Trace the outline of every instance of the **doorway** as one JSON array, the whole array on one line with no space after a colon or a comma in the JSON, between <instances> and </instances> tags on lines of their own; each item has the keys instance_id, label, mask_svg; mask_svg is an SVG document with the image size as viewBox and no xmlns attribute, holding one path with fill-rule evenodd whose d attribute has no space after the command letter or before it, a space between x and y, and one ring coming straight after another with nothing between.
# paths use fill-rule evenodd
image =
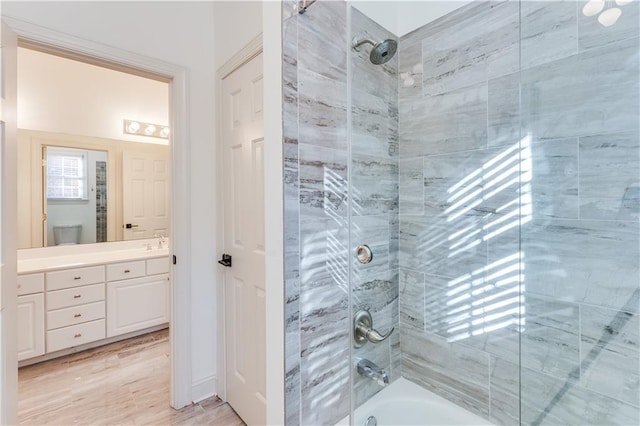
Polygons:
<instances>
[{"instance_id":1,"label":"doorway","mask_svg":"<svg viewBox=\"0 0 640 426\"><path fill-rule=\"evenodd\" d=\"M148 333L167 328L169 322L171 282L167 233L170 217L169 164L171 159L169 121L169 80L165 77L120 69L78 56L71 58L63 52L19 41L18 59L18 208L21 213L18 218L18 351L21 366L41 362L61 373L69 370L56 361L44 362L59 357L75 364L76 386L86 385L86 393L100 394L128 364L121 362L127 351L123 350L109 360L111 372L89 386L87 369L93 361L92 356L106 344L125 339L142 351L141 343L153 343L153 349L167 352L160 353L152 375L165 377L152 387L165 390L156 395L159 404L169 405L169 341L167 332L160 336ZM55 382L48 389L44 381L35 386L27 379L44 366L22 368L20 375L19 417L21 421L47 421L28 409L42 395L64 389L64 384ZM126 244L131 237L125 224L145 230L139 236L145 239ZM82 411L82 404L92 403L83 397L74 401L75 411ZM73 267L60 266L58 261L66 257L73 258ZM98 263L86 259L94 253L106 260ZM74 281L63 283L65 273L75 274ZM117 264L107 261L112 254L119 257ZM47 303L33 304L34 296ZM40 283L32 288L22 283Z\"/></svg>"},{"instance_id":2,"label":"doorway","mask_svg":"<svg viewBox=\"0 0 640 426\"><path fill-rule=\"evenodd\" d=\"M183 67L60 33L20 21L3 17L3 62L6 66L2 74L5 87L15 87L15 69L10 66L15 62L16 34L21 40L22 46L36 44L45 49L55 46L55 52L74 58L79 57L118 69L126 68L142 75L154 74L166 78L170 83L170 99L172 139L170 170L188 170L188 156L189 148L187 116L187 70ZM181 313L188 312L190 304L190 273L185 261L176 263L176 259L188 259L190 251L188 237L190 230L187 210L174 207L189 205L190 199L188 192L188 173L173 173L169 187L175 203L171 208L171 218L172 246L173 264L169 271L172 281L180 283L180 292L174 285L171 289L171 377L170 402L172 407L179 408L191 403L190 317ZM14 327L16 323L16 292L3 289L2 334L3 341L0 356L3 366L7 367L0 392L6 396L0 406L0 416L9 423L15 422L16 404L14 399L16 382L14 352L16 343ZM6 212L11 206L3 196L3 231L15 227L16 217ZM11 151L15 143L15 127L8 121L7 133ZM3 179L3 193L15 193L14 179ZM10 282L15 282L15 268L13 274L9 267L3 275ZM15 256L15 239L8 233L6 247L12 247ZM4 102L6 117L11 118L11 110L6 109L12 103ZM6 168L7 172L11 174L11 168ZM4 257L11 258L8 253Z\"/></svg>"}]
</instances>

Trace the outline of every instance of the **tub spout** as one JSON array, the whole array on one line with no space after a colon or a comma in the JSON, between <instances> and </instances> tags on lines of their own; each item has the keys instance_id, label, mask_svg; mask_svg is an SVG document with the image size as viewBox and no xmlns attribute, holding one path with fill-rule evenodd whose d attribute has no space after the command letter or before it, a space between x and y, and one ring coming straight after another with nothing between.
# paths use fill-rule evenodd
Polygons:
<instances>
[{"instance_id":1,"label":"tub spout","mask_svg":"<svg viewBox=\"0 0 640 426\"><path fill-rule=\"evenodd\" d=\"M361 375L370 378L375 381L381 386L385 386L389 384L389 377L387 372L372 362L366 359L361 359L357 365L357 372Z\"/></svg>"}]
</instances>

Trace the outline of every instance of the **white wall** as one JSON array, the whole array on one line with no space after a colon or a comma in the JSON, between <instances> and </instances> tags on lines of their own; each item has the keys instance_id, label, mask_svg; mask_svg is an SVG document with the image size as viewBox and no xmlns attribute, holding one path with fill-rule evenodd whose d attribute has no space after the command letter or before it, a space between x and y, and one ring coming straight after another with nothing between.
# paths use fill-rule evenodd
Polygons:
<instances>
[{"instance_id":1,"label":"white wall","mask_svg":"<svg viewBox=\"0 0 640 426\"><path fill-rule=\"evenodd\" d=\"M91 136L145 143L156 143L167 144L167 140L163 139L123 134L123 118L168 126L169 120L169 87L167 83L80 62L24 48L18 48L18 128L67 134Z\"/></svg>"},{"instance_id":2,"label":"white wall","mask_svg":"<svg viewBox=\"0 0 640 426\"><path fill-rule=\"evenodd\" d=\"M262 32L262 2L249 0L235 0L219 1L214 1L214 20L215 63L216 69L220 67L232 57L237 52L245 46L254 38Z\"/></svg>"},{"instance_id":3,"label":"white wall","mask_svg":"<svg viewBox=\"0 0 640 426\"><path fill-rule=\"evenodd\" d=\"M190 144L190 170L176 170L190 175L191 204L183 207L190 212L191 233L188 237L190 241L191 260L178 258L178 262L189 262L192 278L191 300L192 342L192 369L193 399L200 399L215 392L216 372L215 327L216 310L215 299L215 257L218 251L214 237L216 219L215 215L213 186L214 96L215 73L213 39L214 19L213 4L209 2L6 2L2 1L2 14L64 33L182 66L188 69L188 109Z\"/></svg>"},{"instance_id":4,"label":"white wall","mask_svg":"<svg viewBox=\"0 0 640 426\"><path fill-rule=\"evenodd\" d=\"M399 37L401 37L410 32L469 3L469 0L434 0L412 1L362 0L352 0L351 4L372 19Z\"/></svg>"}]
</instances>

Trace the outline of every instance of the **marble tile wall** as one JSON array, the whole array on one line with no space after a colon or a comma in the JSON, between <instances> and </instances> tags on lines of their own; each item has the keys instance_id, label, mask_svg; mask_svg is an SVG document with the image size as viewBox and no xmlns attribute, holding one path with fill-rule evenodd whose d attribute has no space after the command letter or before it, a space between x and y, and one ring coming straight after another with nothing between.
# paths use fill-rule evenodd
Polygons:
<instances>
[{"instance_id":1,"label":"marble tile wall","mask_svg":"<svg viewBox=\"0 0 640 426\"><path fill-rule=\"evenodd\" d=\"M351 33L378 40L396 37L353 8L347 14L347 2L318 1L303 16L293 12L292 2L283 4L283 38L285 194L286 364L286 424L334 424L348 414L352 396L357 406L382 388L375 382L353 374L353 395L349 387L349 372L354 373L358 359L367 358L387 370L393 381L401 375L398 282L398 119L397 58L380 67L369 63L367 47L358 53L348 49L347 19L351 16ZM378 345L369 344L355 350L351 359L349 299L353 310L365 308L370 311L379 330L397 329L389 339ZM350 237L352 246L368 244L374 252L374 261L366 266L356 262L353 247L349 247ZM352 128L346 128L349 104ZM347 73L347 55L351 55L351 71Z\"/></svg>"},{"instance_id":2,"label":"marble tile wall","mask_svg":"<svg viewBox=\"0 0 640 426\"><path fill-rule=\"evenodd\" d=\"M622 17L609 28L582 14L584 2L474 2L401 38L399 53L399 296L402 375L499 424L621 424L640 423L640 347L638 343L640 304L640 214L639 3L621 6Z\"/></svg>"},{"instance_id":3,"label":"marble tile wall","mask_svg":"<svg viewBox=\"0 0 640 426\"><path fill-rule=\"evenodd\" d=\"M285 256L286 407L286 425L334 424L349 414L350 402L349 371L350 367L348 254L349 234L347 95L347 4L343 1L317 1L305 14L298 14L293 1L285 1L283 7L284 186Z\"/></svg>"},{"instance_id":4,"label":"marble tile wall","mask_svg":"<svg viewBox=\"0 0 640 426\"><path fill-rule=\"evenodd\" d=\"M386 340L377 344L368 343L352 350L353 403L357 407L383 388L374 381L356 374L355 368L360 358L368 359L388 372L391 382L401 376L401 360L400 351L397 242L399 234L398 205L399 176L398 171L398 124L397 57L382 65L373 65L369 59L370 46L366 45L358 52L352 50L350 54L351 134L351 243L353 247L366 243L373 251L372 263L362 265L352 256L351 276L352 302L352 312L365 308L372 314L375 328L382 332L395 328L393 334ZM379 41L390 38L397 39L395 35L379 25L355 8L351 8L351 33L353 37L366 38Z\"/></svg>"}]
</instances>

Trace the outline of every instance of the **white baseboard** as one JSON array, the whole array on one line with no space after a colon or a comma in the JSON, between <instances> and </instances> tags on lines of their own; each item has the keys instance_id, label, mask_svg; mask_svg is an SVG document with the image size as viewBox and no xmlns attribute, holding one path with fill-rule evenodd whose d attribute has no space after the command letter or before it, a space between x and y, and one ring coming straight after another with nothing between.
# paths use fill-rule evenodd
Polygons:
<instances>
[{"instance_id":1,"label":"white baseboard","mask_svg":"<svg viewBox=\"0 0 640 426\"><path fill-rule=\"evenodd\" d=\"M213 396L216 394L217 379L216 375L212 375L192 382L192 398L194 403L196 403Z\"/></svg>"}]
</instances>

